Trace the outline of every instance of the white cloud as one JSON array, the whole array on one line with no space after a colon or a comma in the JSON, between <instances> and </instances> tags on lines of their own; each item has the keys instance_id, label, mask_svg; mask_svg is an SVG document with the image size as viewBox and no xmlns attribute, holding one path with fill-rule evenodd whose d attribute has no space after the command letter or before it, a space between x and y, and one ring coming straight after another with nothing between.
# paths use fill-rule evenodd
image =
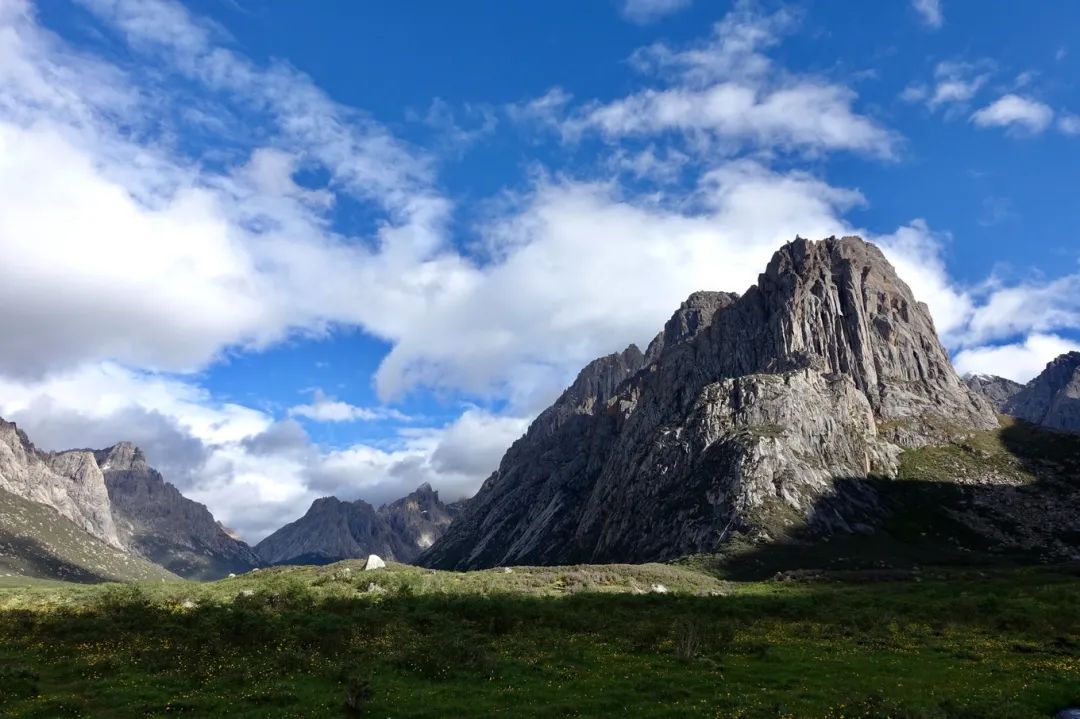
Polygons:
<instances>
[{"instance_id":1,"label":"white cloud","mask_svg":"<svg viewBox=\"0 0 1080 719\"><path fill-rule=\"evenodd\" d=\"M638 50L631 59L640 71L658 76L667 86L646 89L612 101L595 101L570 110L563 94L558 105L548 102L541 104L549 121L557 124L565 139L574 140L589 132L596 132L609 141L674 134L683 137L700 151L703 146L720 155L731 154L747 147L815 153L851 151L889 158L895 152L896 137L872 119L853 110L856 94L849 88L817 76L793 74L777 66L763 51L773 46L796 25L797 17L788 10L761 16L749 2L740 2L714 29L708 41L677 50L660 43Z\"/></svg>"},{"instance_id":2,"label":"white cloud","mask_svg":"<svg viewBox=\"0 0 1080 719\"><path fill-rule=\"evenodd\" d=\"M929 86L921 84L908 86L900 95L905 102L924 103L930 111L944 110L947 117L956 115L968 107L970 102L989 79L993 64L989 61L983 60L978 62L948 61L938 63L934 70L934 80Z\"/></svg>"},{"instance_id":3,"label":"white cloud","mask_svg":"<svg viewBox=\"0 0 1080 719\"><path fill-rule=\"evenodd\" d=\"M753 282L776 248L798 235L820 237L844 231L837 214L863 201L857 192L835 188L805 173L777 173L749 160L727 163L706 174L688 199L681 192L668 204L622 198L614 184L560 179L543 181L512 211L491 219L483 229L490 260L451 296L447 295L416 317L379 368L375 383L388 398L416 384L508 396L513 406L529 414L542 408L583 363L633 342L646 343L689 292L706 288L743 290Z\"/></svg>"},{"instance_id":4,"label":"white cloud","mask_svg":"<svg viewBox=\"0 0 1080 719\"><path fill-rule=\"evenodd\" d=\"M912 0L912 6L919 16L922 22L928 27L932 29L940 29L944 23L944 17L942 12L940 0Z\"/></svg>"},{"instance_id":5,"label":"white cloud","mask_svg":"<svg viewBox=\"0 0 1080 719\"><path fill-rule=\"evenodd\" d=\"M975 112L970 118L973 123L981 127L1003 127L1035 134L1041 133L1048 127L1054 116L1053 109L1041 102L1013 94L1007 94L985 107Z\"/></svg>"},{"instance_id":6,"label":"white cloud","mask_svg":"<svg viewBox=\"0 0 1080 719\"><path fill-rule=\"evenodd\" d=\"M1060 131L1068 135L1080 135L1080 116L1069 114L1063 114L1058 121L1058 127Z\"/></svg>"},{"instance_id":7,"label":"white cloud","mask_svg":"<svg viewBox=\"0 0 1080 719\"><path fill-rule=\"evenodd\" d=\"M668 15L678 12L686 8L691 4L692 0L622 0L621 12L624 17L632 22L639 24L648 24Z\"/></svg>"},{"instance_id":8,"label":"white cloud","mask_svg":"<svg viewBox=\"0 0 1080 719\"><path fill-rule=\"evenodd\" d=\"M1080 351L1080 343L1056 335L1042 334L1032 334L1021 342L997 346L991 345L966 349L955 355L954 362L960 373L993 374L1011 379L1018 382L1025 383L1040 373L1051 360L1064 353L1074 351Z\"/></svg>"},{"instance_id":9,"label":"white cloud","mask_svg":"<svg viewBox=\"0 0 1080 719\"><path fill-rule=\"evenodd\" d=\"M334 323L359 324L387 337L388 304L422 306L418 298L454 281L460 258L444 254L442 225L449 205L430 190L426 159L397 142L372 121L327 99L306 77L277 65L266 71L210 43L210 32L189 19L184 8L170 3L92 2L92 6L125 28L139 48L148 45L165 53L161 71L187 72L206 86L252 106L253 122L268 122L271 146L240 147L238 162L216 173L175 152L160 137L130 130L147 125L140 93L152 94L167 122L169 99L131 74L73 52L36 24L28 4L8 0L0 17L0 165L0 329L9 340L0 354L0 372L31 375L109 359L156 370L187 371L205 366L230 347L261 349L293 333L319 333ZM350 193L384 212L375 237L363 242L330 233L325 218L336 192ZM303 188L292 178L300 160L328 169L334 180L329 188ZM166 18L172 23L163 35L157 23ZM207 107L227 118L228 107Z\"/></svg>"},{"instance_id":10,"label":"white cloud","mask_svg":"<svg viewBox=\"0 0 1080 719\"><path fill-rule=\"evenodd\" d=\"M399 411L384 407L371 408L357 406L336 399L327 395L320 389L315 389L312 403L293 406L288 411L290 416L301 417L320 422L342 422L391 420L408 421L408 417Z\"/></svg>"},{"instance_id":11,"label":"white cloud","mask_svg":"<svg viewBox=\"0 0 1080 719\"><path fill-rule=\"evenodd\" d=\"M1072 328L1080 328L1080 274L1068 274L1053 280L1040 279L1007 286L992 282L987 290L982 293L979 305L973 313L965 330L965 344L978 344L1029 333L1045 333Z\"/></svg>"}]
</instances>

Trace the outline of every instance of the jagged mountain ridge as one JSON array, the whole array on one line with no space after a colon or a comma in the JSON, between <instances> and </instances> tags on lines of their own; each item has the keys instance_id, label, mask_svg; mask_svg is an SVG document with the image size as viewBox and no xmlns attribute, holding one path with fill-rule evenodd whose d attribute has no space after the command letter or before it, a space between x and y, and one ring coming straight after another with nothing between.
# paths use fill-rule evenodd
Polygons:
<instances>
[{"instance_id":1,"label":"jagged mountain ridge","mask_svg":"<svg viewBox=\"0 0 1080 719\"><path fill-rule=\"evenodd\" d=\"M779 249L755 285L742 296L725 293L695 293L674 315L643 356L636 347L589 363L571 387L518 440L448 532L417 560L427 566L464 569L505 564L646 561L711 550L735 532L760 535L771 522L805 519L817 499L831 492L835 477L894 476L899 449L944 440L957 431L996 428L994 409L960 381L938 339L926 305L918 303L877 247L852 237L815 242L799 239Z\"/></svg>"},{"instance_id":2,"label":"jagged mountain ridge","mask_svg":"<svg viewBox=\"0 0 1080 719\"><path fill-rule=\"evenodd\" d=\"M460 510L460 503L444 504L429 484L425 483L409 495L377 509L363 500L348 502L332 497L317 498L304 516L274 532L256 545L254 549L263 562L270 564L319 564L376 554L383 558L403 562L411 562L443 533Z\"/></svg>"},{"instance_id":3,"label":"jagged mountain ridge","mask_svg":"<svg viewBox=\"0 0 1080 719\"><path fill-rule=\"evenodd\" d=\"M1053 429L1080 432L1080 352L1068 352L1052 360L1042 372L1012 396L1005 406L1005 412L1026 421Z\"/></svg>"},{"instance_id":4,"label":"jagged mountain ridge","mask_svg":"<svg viewBox=\"0 0 1080 719\"><path fill-rule=\"evenodd\" d=\"M260 565L260 559L246 543L229 535L205 506L185 497L156 470L148 464L142 451L129 442L122 442L107 449L94 451L94 456L103 473L119 537L125 547L181 576L197 579L221 577L234 572L243 572Z\"/></svg>"},{"instance_id":5,"label":"jagged mountain ridge","mask_svg":"<svg viewBox=\"0 0 1080 719\"><path fill-rule=\"evenodd\" d=\"M1009 379L995 375L981 374L968 374L963 377L963 381L970 389L986 398L997 411L1005 412L1011 399L1023 389L1024 385Z\"/></svg>"}]
</instances>

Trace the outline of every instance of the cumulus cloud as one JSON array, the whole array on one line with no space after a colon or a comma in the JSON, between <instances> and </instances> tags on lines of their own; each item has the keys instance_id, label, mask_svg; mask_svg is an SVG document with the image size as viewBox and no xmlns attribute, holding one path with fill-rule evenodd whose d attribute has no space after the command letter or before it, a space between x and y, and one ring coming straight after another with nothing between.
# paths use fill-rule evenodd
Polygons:
<instances>
[{"instance_id":1,"label":"cumulus cloud","mask_svg":"<svg viewBox=\"0 0 1080 719\"><path fill-rule=\"evenodd\" d=\"M320 389L315 389L313 393L314 397L311 403L293 406L288 410L289 416L300 417L319 422L341 422L370 421L391 419L402 421L408 421L408 417L399 411L385 407L370 408L353 405L336 399L327 395Z\"/></svg>"},{"instance_id":2,"label":"cumulus cloud","mask_svg":"<svg viewBox=\"0 0 1080 719\"><path fill-rule=\"evenodd\" d=\"M1068 135L1080 135L1080 116L1069 114L1060 116L1058 123L1058 127L1061 132Z\"/></svg>"},{"instance_id":3,"label":"cumulus cloud","mask_svg":"<svg viewBox=\"0 0 1080 719\"><path fill-rule=\"evenodd\" d=\"M935 65L933 83L929 85L913 85L906 88L901 95L901 100L924 103L930 111L943 110L947 116L954 115L965 108L989 79L989 69L993 66L987 61L974 62L946 61Z\"/></svg>"},{"instance_id":4,"label":"cumulus cloud","mask_svg":"<svg viewBox=\"0 0 1080 719\"><path fill-rule=\"evenodd\" d=\"M844 231L837 214L864 201L859 192L833 187L810 175L797 172L777 173L753 161L734 161L706 173L688 199L682 191L668 203L642 202L622 195L612 183L543 179L513 210L492 218L481 228L490 260L461 291L431 306L428 312L413 319L412 331L395 345L376 373L376 386L384 396L392 396L413 385L456 388L508 397L512 406L534 413L547 404L581 364L632 342L647 342L689 292L705 288L746 290L777 248L799 234L820 237Z\"/></svg>"},{"instance_id":5,"label":"cumulus cloud","mask_svg":"<svg viewBox=\"0 0 1080 719\"><path fill-rule=\"evenodd\" d=\"M849 88L817 76L795 74L775 65L764 51L776 44L797 25L797 16L787 9L763 16L751 3L741 2L716 25L707 41L678 49L659 43L637 51L630 60L638 69L663 81L663 86L649 88L615 100L590 102L568 109L566 96L544 97L529 104L557 126L565 138L573 141L588 133L597 133L609 142L674 133L700 146L704 142L711 143L713 152L730 153L748 147L815 153L849 151L890 158L895 151L896 137L874 120L854 110L856 94Z\"/></svg>"},{"instance_id":6,"label":"cumulus cloud","mask_svg":"<svg viewBox=\"0 0 1080 719\"><path fill-rule=\"evenodd\" d=\"M944 19L940 0L912 0L912 6L925 26L932 29L940 29L944 23Z\"/></svg>"},{"instance_id":7,"label":"cumulus cloud","mask_svg":"<svg viewBox=\"0 0 1080 719\"><path fill-rule=\"evenodd\" d=\"M963 373L991 374L1005 377L1021 383L1025 383L1040 373L1051 360L1066 352L1080 351L1080 343L1053 334L1032 334L1020 342L1008 344L985 346L963 350L955 356L954 362L958 370Z\"/></svg>"},{"instance_id":8,"label":"cumulus cloud","mask_svg":"<svg viewBox=\"0 0 1080 719\"><path fill-rule=\"evenodd\" d=\"M390 303L406 316L410 299L454 281L457 256L443 256L443 223L449 204L431 190L427 158L401 144L368 118L332 102L303 75L277 65L265 70L211 43L207 31L189 19L182 6L164 2L91 2L91 6L125 30L135 43L165 57L160 70L182 73L250 107L252 125L264 124L269 145L231 148L237 161L216 172L177 152L155 135L130 130L149 126L138 98L145 92L164 107L162 124L169 125L169 98L137 76L72 51L37 25L30 7L19 0L5 0L0 41L0 179L0 330L10 339L0 357L0 371L32 376L90 361L114 360L158 370L187 371L206 366L230 346L258 350L296 333L317 334L336 323L361 324L386 337ZM373 238L345 238L328 231L325 213L341 191L385 213ZM326 169L334 180L327 188L304 188L292 178L301 161ZM231 109L221 103L204 109L228 118ZM164 17L176 31L163 35L156 28Z\"/></svg>"},{"instance_id":9,"label":"cumulus cloud","mask_svg":"<svg viewBox=\"0 0 1080 719\"><path fill-rule=\"evenodd\" d=\"M1003 127L1011 130L1037 134L1045 130L1053 120L1054 112L1052 108L1044 103L1011 93L1001 97L992 103L975 112L971 117L971 122L980 127Z\"/></svg>"},{"instance_id":10,"label":"cumulus cloud","mask_svg":"<svg viewBox=\"0 0 1080 719\"><path fill-rule=\"evenodd\" d=\"M623 0L621 7L621 13L627 20L639 24L648 24L668 15L678 12L690 6L692 0Z\"/></svg>"}]
</instances>

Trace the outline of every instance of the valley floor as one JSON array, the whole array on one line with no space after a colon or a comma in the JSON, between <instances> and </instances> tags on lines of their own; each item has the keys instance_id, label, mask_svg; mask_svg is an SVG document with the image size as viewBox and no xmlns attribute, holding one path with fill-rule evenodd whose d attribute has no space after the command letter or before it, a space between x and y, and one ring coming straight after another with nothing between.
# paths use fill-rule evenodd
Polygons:
<instances>
[{"instance_id":1,"label":"valley floor","mask_svg":"<svg viewBox=\"0 0 1080 719\"><path fill-rule=\"evenodd\" d=\"M258 717L643 716L653 717L1006 718L1046 717L1080 699L1080 575L1066 569L923 572L903 579L866 575L820 577L812 582L726 582L690 568L659 565L538 568L443 574L399 565L367 573L354 561L324 567L264 570L209 584L174 582L90 586L43 582L28 586L0 588L0 717L140 717L169 715Z\"/></svg>"}]
</instances>

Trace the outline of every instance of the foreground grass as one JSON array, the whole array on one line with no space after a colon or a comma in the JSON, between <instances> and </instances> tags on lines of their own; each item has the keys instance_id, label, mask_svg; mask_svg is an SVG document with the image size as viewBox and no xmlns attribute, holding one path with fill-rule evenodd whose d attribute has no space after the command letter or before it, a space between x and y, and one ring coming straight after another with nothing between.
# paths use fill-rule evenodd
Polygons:
<instances>
[{"instance_id":1,"label":"foreground grass","mask_svg":"<svg viewBox=\"0 0 1080 719\"><path fill-rule=\"evenodd\" d=\"M347 696L362 705L355 715L380 717L509 716L790 717L997 718L1044 717L1080 698L1080 579L1066 572L1014 570L938 577L925 569L918 581L867 582L865 575L844 581L725 583L691 569L658 565L499 570L464 574L428 572L406 566L365 573L353 562L318 568L266 570L210 584L174 582L93 587L49 584L0 590L0 717L144 717L149 716L334 717L348 715ZM649 592L662 583L668 594Z\"/></svg>"}]
</instances>

